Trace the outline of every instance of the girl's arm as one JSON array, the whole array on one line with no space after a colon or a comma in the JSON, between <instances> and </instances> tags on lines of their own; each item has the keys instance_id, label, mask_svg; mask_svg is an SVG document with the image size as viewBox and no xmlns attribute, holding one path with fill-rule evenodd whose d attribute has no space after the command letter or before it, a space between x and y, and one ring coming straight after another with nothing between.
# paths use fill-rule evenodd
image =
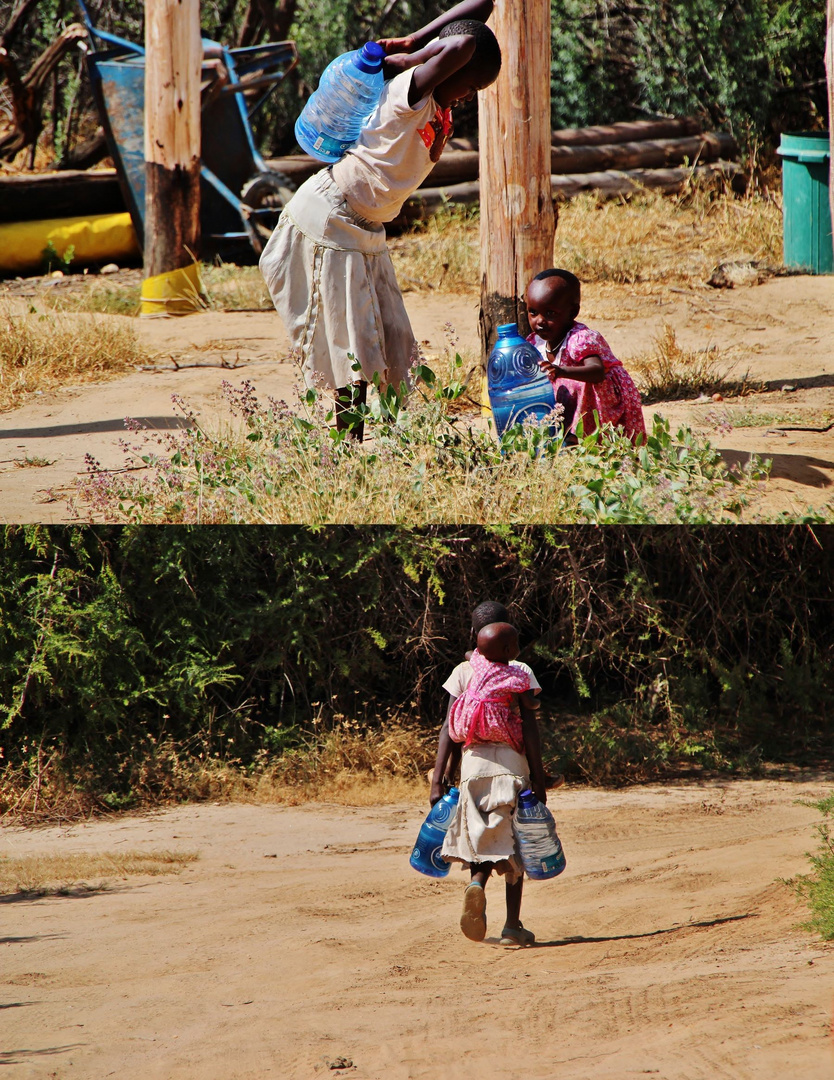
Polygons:
<instances>
[{"instance_id":1,"label":"girl's arm","mask_svg":"<svg viewBox=\"0 0 834 1080\"><path fill-rule=\"evenodd\" d=\"M445 26L459 20L476 20L485 23L493 11L493 0L463 0L459 4L408 37L388 39L381 39L379 43L385 48L387 53L411 53L422 48L438 35Z\"/></svg>"},{"instance_id":2,"label":"girl's arm","mask_svg":"<svg viewBox=\"0 0 834 1080\"><path fill-rule=\"evenodd\" d=\"M533 690L529 690L519 695L519 704L524 706L532 711L537 711L540 707L540 703Z\"/></svg>"},{"instance_id":3,"label":"girl's arm","mask_svg":"<svg viewBox=\"0 0 834 1080\"><path fill-rule=\"evenodd\" d=\"M541 741L536 716L526 705L522 698L520 702L520 712L522 724L522 735L525 752L530 770L530 778L532 790L539 801L546 804L547 800L546 789L547 778L544 771L541 753Z\"/></svg>"},{"instance_id":4,"label":"girl's arm","mask_svg":"<svg viewBox=\"0 0 834 1080\"><path fill-rule=\"evenodd\" d=\"M383 71L387 80L405 71L415 67L409 91L409 104L414 105L462 67L470 60L475 50L475 40L471 35L457 35L433 40L419 50L411 52L400 52L385 56Z\"/></svg>"},{"instance_id":5,"label":"girl's arm","mask_svg":"<svg viewBox=\"0 0 834 1080\"><path fill-rule=\"evenodd\" d=\"M449 718L452 706L457 697L450 696L447 714L440 731L438 747L430 791L430 802L432 806L444 795L444 783L452 781L456 773L462 751L461 744L454 742L451 737L449 729Z\"/></svg>"},{"instance_id":6,"label":"girl's arm","mask_svg":"<svg viewBox=\"0 0 834 1080\"><path fill-rule=\"evenodd\" d=\"M540 359L539 364L551 380L565 378L595 384L601 383L605 378L605 369L601 357L597 355L591 355L586 357L581 365L573 366L558 365L547 359Z\"/></svg>"}]
</instances>

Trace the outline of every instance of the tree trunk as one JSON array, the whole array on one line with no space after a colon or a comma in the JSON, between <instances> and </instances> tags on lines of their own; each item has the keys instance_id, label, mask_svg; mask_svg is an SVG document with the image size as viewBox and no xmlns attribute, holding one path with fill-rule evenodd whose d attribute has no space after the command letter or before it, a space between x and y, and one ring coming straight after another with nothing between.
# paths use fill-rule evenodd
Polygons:
<instances>
[{"instance_id":1,"label":"tree trunk","mask_svg":"<svg viewBox=\"0 0 834 1080\"><path fill-rule=\"evenodd\" d=\"M200 78L202 54L198 0L149 0L146 4L145 142L146 193L144 240L144 269L146 278L169 272L190 264L197 255L199 247L200 161Z\"/></svg>"},{"instance_id":2,"label":"tree trunk","mask_svg":"<svg viewBox=\"0 0 834 1080\"><path fill-rule=\"evenodd\" d=\"M550 0L517 0L496 6L491 22L503 53L503 68L495 84L480 94L479 150L480 154L481 341L484 359L488 356L499 323L518 322L521 330L528 328L523 299L528 280L552 263L555 217L550 187Z\"/></svg>"}]
</instances>

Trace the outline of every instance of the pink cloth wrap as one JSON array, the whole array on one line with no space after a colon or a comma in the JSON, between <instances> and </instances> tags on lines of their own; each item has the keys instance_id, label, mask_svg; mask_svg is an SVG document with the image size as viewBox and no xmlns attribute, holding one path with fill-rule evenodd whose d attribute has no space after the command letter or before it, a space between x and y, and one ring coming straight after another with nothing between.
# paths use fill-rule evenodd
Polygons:
<instances>
[{"instance_id":1,"label":"pink cloth wrap","mask_svg":"<svg viewBox=\"0 0 834 1080\"><path fill-rule=\"evenodd\" d=\"M470 746L475 743L505 743L522 755L524 750L520 716L511 709L514 696L530 689L530 680L526 672L508 664L491 662L476 650L471 657L472 678L465 692L452 703L449 721L449 730L452 740Z\"/></svg>"},{"instance_id":2,"label":"pink cloth wrap","mask_svg":"<svg viewBox=\"0 0 834 1080\"><path fill-rule=\"evenodd\" d=\"M581 419L584 436L596 429L595 412L601 425L610 424L621 429L633 442L645 441L646 433L639 392L620 360L616 358L602 335L579 322L575 322L564 338L557 352L556 364L563 367L580 366L588 356L600 356L606 374L602 382L595 384L564 377L552 379L557 400L560 401L560 390L570 396L575 404L573 415L566 424L566 429L574 432ZM528 339L546 359L546 342L533 332Z\"/></svg>"}]
</instances>

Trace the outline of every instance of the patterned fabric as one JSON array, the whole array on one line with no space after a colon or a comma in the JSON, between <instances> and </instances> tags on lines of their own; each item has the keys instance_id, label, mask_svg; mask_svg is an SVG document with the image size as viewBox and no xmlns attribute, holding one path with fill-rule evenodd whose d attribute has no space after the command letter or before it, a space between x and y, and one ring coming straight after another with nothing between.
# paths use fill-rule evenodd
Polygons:
<instances>
[{"instance_id":1,"label":"patterned fabric","mask_svg":"<svg viewBox=\"0 0 834 1080\"><path fill-rule=\"evenodd\" d=\"M471 657L472 678L465 692L452 705L449 722L449 729L452 740L470 746L475 743L506 743L521 755L524 751L520 717L511 710L514 696L530 689L529 675L514 666L488 661L476 648Z\"/></svg>"},{"instance_id":2,"label":"patterned fabric","mask_svg":"<svg viewBox=\"0 0 834 1080\"><path fill-rule=\"evenodd\" d=\"M565 367L580 366L588 356L599 356L604 364L605 379L597 384L565 378L552 378L557 400L565 406L566 430L574 432L581 419L585 436L596 430L595 411L602 426L608 423L620 428L635 443L646 434L639 393L629 374L613 353L602 335L583 324L575 322L556 351L555 364ZM528 338L543 357L547 359L547 343L533 332Z\"/></svg>"},{"instance_id":3,"label":"patterned fabric","mask_svg":"<svg viewBox=\"0 0 834 1080\"><path fill-rule=\"evenodd\" d=\"M453 130L452 108L438 108L431 121L418 132L426 146L430 151L431 162L439 161L442 152Z\"/></svg>"}]
</instances>

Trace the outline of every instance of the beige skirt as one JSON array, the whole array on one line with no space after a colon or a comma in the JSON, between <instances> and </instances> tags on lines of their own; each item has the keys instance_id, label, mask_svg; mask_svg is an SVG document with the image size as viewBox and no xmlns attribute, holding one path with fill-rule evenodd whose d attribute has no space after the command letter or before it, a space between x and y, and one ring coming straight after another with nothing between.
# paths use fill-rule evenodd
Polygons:
<instances>
[{"instance_id":1,"label":"beige skirt","mask_svg":"<svg viewBox=\"0 0 834 1080\"><path fill-rule=\"evenodd\" d=\"M445 860L461 862L465 867L484 862L494 863L497 872L506 876L508 883L513 884L522 877L523 869L512 826L512 815L520 792L529 786L529 768L526 757L503 743L473 745L462 752L460 794L457 813L446 834L441 853Z\"/></svg>"},{"instance_id":2,"label":"beige skirt","mask_svg":"<svg viewBox=\"0 0 834 1080\"><path fill-rule=\"evenodd\" d=\"M398 385L407 378L418 351L388 251L384 226L360 217L351 208L326 168L304 182L284 209L260 259L260 269L295 350L300 354L304 378L310 388L323 384L331 389L348 386L361 378L370 383L378 373L381 384ZM351 368L355 361L361 366L361 375Z\"/></svg>"}]
</instances>

